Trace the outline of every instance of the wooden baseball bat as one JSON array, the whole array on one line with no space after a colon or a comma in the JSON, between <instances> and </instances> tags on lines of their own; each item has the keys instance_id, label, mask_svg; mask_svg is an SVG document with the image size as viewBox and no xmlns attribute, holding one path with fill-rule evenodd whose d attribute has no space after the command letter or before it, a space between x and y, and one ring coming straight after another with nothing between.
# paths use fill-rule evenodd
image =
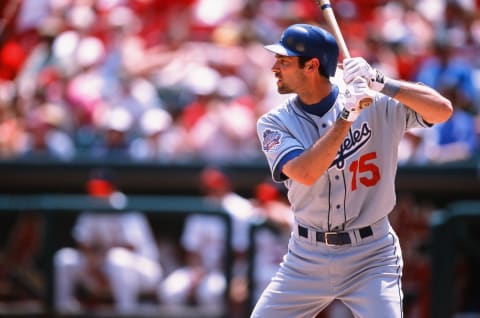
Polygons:
<instances>
[{"instance_id":1,"label":"wooden baseball bat","mask_svg":"<svg viewBox=\"0 0 480 318\"><path fill-rule=\"evenodd\" d=\"M338 23L335 16L333 9L331 5L330 0L316 0L316 2L322 11L323 16L331 30L332 34L335 38L339 47L339 49L342 54L344 59L346 58L350 58L351 56ZM373 101L373 97L366 97L360 101L359 106L361 109L370 106Z\"/></svg>"},{"instance_id":2,"label":"wooden baseball bat","mask_svg":"<svg viewBox=\"0 0 480 318\"><path fill-rule=\"evenodd\" d=\"M333 9L329 0L315 0L322 11L323 16L331 30L333 35L337 41L340 51L344 58L350 58L350 53L347 46L342 33L340 29L334 13Z\"/></svg>"}]
</instances>

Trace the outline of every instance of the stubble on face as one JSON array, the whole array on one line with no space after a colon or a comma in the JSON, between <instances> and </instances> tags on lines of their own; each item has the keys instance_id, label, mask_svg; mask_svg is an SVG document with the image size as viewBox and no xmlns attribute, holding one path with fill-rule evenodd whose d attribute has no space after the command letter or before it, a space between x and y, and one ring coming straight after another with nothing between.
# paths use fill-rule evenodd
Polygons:
<instances>
[{"instance_id":1,"label":"stubble on face","mask_svg":"<svg viewBox=\"0 0 480 318\"><path fill-rule=\"evenodd\" d=\"M277 80L277 90L279 94L288 94L293 92L291 88L290 88L286 85L285 85L283 81L279 80L278 82Z\"/></svg>"},{"instance_id":2,"label":"stubble on face","mask_svg":"<svg viewBox=\"0 0 480 318\"><path fill-rule=\"evenodd\" d=\"M275 72L274 71L274 75L277 81L276 80L277 89L278 93L283 94L288 94L291 90L285 83L283 79L282 73L279 71Z\"/></svg>"},{"instance_id":3,"label":"stubble on face","mask_svg":"<svg viewBox=\"0 0 480 318\"><path fill-rule=\"evenodd\" d=\"M274 72L275 77L277 80L277 90L279 94L285 94L296 93L297 91L296 87L300 87L298 86L305 80L303 72L302 74L302 69L298 67L298 62L297 57L277 57L277 63L278 67Z\"/></svg>"}]
</instances>

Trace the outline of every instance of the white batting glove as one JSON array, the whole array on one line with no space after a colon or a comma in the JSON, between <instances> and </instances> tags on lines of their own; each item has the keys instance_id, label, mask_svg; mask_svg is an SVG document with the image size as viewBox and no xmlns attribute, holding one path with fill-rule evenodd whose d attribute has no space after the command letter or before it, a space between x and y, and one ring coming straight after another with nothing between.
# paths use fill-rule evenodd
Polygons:
<instances>
[{"instance_id":1,"label":"white batting glove","mask_svg":"<svg viewBox=\"0 0 480 318\"><path fill-rule=\"evenodd\" d=\"M356 57L352 58L347 58L343 60L343 77L344 81L348 84L352 82L355 78L360 77L365 78L368 82L368 86L373 90L378 92L382 91L385 85L385 78L383 74L379 71L371 67L367 61L361 57Z\"/></svg>"},{"instance_id":2,"label":"white batting glove","mask_svg":"<svg viewBox=\"0 0 480 318\"><path fill-rule=\"evenodd\" d=\"M357 77L348 85L345 94L345 106L340 114L340 118L345 120L351 122L355 121L359 116L362 109L369 106L374 101L369 93L369 88L367 80L361 77Z\"/></svg>"}]
</instances>

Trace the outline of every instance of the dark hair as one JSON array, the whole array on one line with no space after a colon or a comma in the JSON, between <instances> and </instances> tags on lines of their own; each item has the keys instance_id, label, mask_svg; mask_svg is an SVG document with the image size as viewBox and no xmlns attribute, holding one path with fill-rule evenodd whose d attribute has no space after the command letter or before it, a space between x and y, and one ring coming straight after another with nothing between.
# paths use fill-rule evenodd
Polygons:
<instances>
[{"instance_id":1,"label":"dark hair","mask_svg":"<svg viewBox=\"0 0 480 318\"><path fill-rule=\"evenodd\" d=\"M304 68L307 62L314 58L314 57L303 56L299 56L298 59L298 64L300 68ZM327 78L329 78L329 77L321 64L320 65L318 70L319 72L319 74Z\"/></svg>"}]
</instances>

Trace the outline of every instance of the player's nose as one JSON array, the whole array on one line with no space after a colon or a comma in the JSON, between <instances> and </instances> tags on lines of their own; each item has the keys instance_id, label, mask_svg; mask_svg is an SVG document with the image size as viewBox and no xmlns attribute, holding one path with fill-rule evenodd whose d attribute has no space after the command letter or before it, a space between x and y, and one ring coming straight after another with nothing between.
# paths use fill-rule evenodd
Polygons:
<instances>
[{"instance_id":1,"label":"player's nose","mask_svg":"<svg viewBox=\"0 0 480 318\"><path fill-rule=\"evenodd\" d=\"M271 70L275 73L279 73L279 61L274 61L276 62L272 65Z\"/></svg>"}]
</instances>

